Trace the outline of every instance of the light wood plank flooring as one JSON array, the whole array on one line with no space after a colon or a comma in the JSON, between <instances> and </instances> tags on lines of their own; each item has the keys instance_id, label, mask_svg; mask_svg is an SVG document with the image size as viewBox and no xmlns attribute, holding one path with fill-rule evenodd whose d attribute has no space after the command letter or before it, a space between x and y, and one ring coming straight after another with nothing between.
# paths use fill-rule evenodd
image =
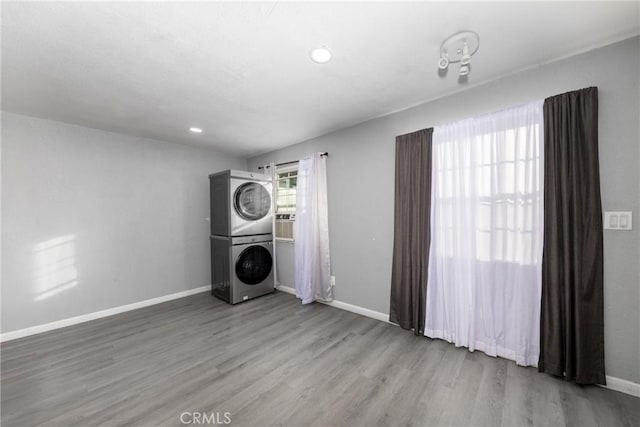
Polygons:
<instances>
[{"instance_id":1,"label":"light wood plank flooring","mask_svg":"<svg viewBox=\"0 0 640 427\"><path fill-rule=\"evenodd\" d=\"M482 426L567 425L640 426L640 399L597 387L579 387L507 361L459 348L445 342L418 337L398 327L320 304L303 306L292 295L277 293L232 307L205 293L2 344L2 426L179 425L182 412L231 413L232 426L256 425L311 426L337 425L352 426L406 426L465 425ZM182 419L192 421L191 414Z\"/></svg>"}]
</instances>

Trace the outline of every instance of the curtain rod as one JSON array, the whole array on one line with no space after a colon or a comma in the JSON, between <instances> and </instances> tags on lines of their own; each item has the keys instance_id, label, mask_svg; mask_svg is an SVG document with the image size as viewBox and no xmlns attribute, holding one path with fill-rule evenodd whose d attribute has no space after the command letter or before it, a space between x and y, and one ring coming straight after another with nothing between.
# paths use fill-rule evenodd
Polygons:
<instances>
[{"instance_id":1,"label":"curtain rod","mask_svg":"<svg viewBox=\"0 0 640 427\"><path fill-rule=\"evenodd\" d=\"M299 160L294 160L296 161L291 161L279 163L275 165L276 167L281 166L292 164L299 162ZM270 167L270 165L265 165L263 166L259 166L258 169L261 170L266 169ZM321 156L328 156L328 152L324 152L319 155Z\"/></svg>"}]
</instances>

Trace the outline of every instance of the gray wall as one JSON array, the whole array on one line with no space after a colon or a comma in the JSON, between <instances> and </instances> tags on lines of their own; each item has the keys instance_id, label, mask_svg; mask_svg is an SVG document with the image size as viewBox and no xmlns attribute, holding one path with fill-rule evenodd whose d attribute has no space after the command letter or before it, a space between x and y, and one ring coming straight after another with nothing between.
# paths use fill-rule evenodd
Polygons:
<instances>
[{"instance_id":1,"label":"gray wall","mask_svg":"<svg viewBox=\"0 0 640 427\"><path fill-rule=\"evenodd\" d=\"M203 286L210 284L208 233L208 173L230 168L246 169L246 161L200 148L138 138L2 112L2 331L7 332Z\"/></svg>"},{"instance_id":2,"label":"gray wall","mask_svg":"<svg viewBox=\"0 0 640 427\"><path fill-rule=\"evenodd\" d=\"M316 151L328 151L329 222L333 273L336 277L335 299L388 314L393 238L394 136L588 86L598 86L600 105L600 153L603 206L604 210L632 210L636 221L633 232L605 231L605 290L606 366L609 375L640 383L640 317L638 308L640 304L639 237L640 222L639 201L639 107L640 43L638 37L532 69L397 113L373 120L277 151L249 159L249 168L254 171L260 164L294 160ZM279 251L281 268L294 265L290 259L284 259L290 251ZM293 274L281 270L282 284L292 286L283 279Z\"/></svg>"}]
</instances>

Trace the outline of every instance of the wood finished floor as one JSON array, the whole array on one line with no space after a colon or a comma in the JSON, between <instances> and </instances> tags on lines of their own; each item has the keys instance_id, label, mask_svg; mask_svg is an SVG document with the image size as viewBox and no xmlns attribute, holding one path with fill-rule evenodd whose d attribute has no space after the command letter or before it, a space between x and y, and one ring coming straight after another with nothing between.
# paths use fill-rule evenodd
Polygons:
<instances>
[{"instance_id":1,"label":"wood finished floor","mask_svg":"<svg viewBox=\"0 0 640 427\"><path fill-rule=\"evenodd\" d=\"M180 425L181 412L231 412L232 426L254 425L313 426L335 425L356 426L430 426L434 425L513 426L591 425L620 426L640 425L640 399L597 387L579 387L504 360L456 347L443 341L426 339L382 322L319 304L302 306L292 295L277 293L232 307L204 293L103 319L2 344L2 426Z\"/></svg>"}]
</instances>

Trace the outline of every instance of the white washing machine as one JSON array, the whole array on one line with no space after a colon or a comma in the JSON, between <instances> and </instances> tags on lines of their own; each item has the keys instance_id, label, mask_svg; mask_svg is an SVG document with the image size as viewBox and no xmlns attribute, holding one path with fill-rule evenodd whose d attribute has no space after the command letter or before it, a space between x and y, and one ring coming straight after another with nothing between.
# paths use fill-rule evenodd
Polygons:
<instances>
[{"instance_id":1,"label":"white washing machine","mask_svg":"<svg viewBox=\"0 0 640 427\"><path fill-rule=\"evenodd\" d=\"M210 175L211 231L211 236L246 236L272 233L272 183L269 175L243 171L229 170Z\"/></svg>"},{"instance_id":2,"label":"white washing machine","mask_svg":"<svg viewBox=\"0 0 640 427\"><path fill-rule=\"evenodd\" d=\"M231 304L235 304L274 292L273 265L273 251L272 234L266 235L242 236L233 237L225 236L211 236L211 250L212 256L211 260L212 274L212 294Z\"/></svg>"}]
</instances>

